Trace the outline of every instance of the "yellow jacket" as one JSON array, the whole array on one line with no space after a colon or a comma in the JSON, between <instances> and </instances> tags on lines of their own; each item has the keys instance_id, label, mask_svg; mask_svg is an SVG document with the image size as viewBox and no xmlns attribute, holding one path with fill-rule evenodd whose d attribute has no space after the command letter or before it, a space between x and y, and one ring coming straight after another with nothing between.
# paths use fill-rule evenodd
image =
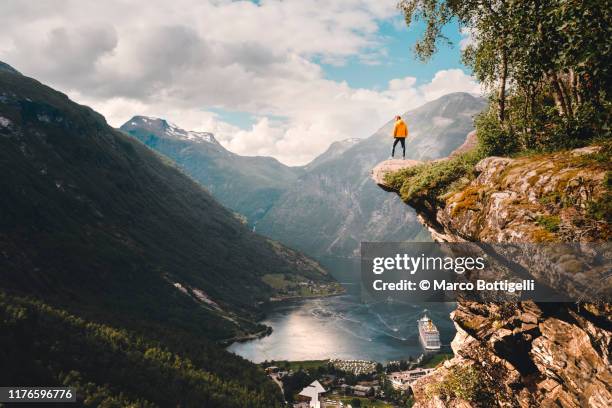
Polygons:
<instances>
[{"instance_id":1,"label":"yellow jacket","mask_svg":"<svg viewBox=\"0 0 612 408\"><path fill-rule=\"evenodd\" d=\"M408 128L405 122L401 119L400 119L395 122L395 124L393 132L393 137L400 138L406 138L408 135Z\"/></svg>"}]
</instances>

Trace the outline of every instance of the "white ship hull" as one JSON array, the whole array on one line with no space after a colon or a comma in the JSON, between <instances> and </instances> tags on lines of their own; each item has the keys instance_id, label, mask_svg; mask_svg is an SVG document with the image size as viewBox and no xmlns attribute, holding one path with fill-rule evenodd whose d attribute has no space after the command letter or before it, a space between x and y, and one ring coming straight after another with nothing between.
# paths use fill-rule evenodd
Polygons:
<instances>
[{"instance_id":1,"label":"white ship hull","mask_svg":"<svg viewBox=\"0 0 612 408\"><path fill-rule=\"evenodd\" d=\"M425 350L438 350L441 348L441 344L437 328L430 319L425 316L418 321L419 337L420 341L422 345Z\"/></svg>"},{"instance_id":2,"label":"white ship hull","mask_svg":"<svg viewBox=\"0 0 612 408\"><path fill-rule=\"evenodd\" d=\"M440 345L436 346L429 346L424 342L422 338L420 338L420 340L422 347L426 350L440 350L441 346Z\"/></svg>"}]
</instances>

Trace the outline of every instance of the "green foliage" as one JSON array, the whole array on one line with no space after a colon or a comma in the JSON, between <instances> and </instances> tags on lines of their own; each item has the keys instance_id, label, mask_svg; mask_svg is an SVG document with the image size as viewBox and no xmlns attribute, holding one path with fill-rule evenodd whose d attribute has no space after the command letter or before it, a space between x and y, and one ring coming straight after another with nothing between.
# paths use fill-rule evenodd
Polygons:
<instances>
[{"instance_id":1,"label":"green foliage","mask_svg":"<svg viewBox=\"0 0 612 408\"><path fill-rule=\"evenodd\" d=\"M605 221L608 223L612 223L612 171L608 171L605 176L604 183L606 190L603 196L600 200L589 203L587 210L587 213L593 218L597 220Z\"/></svg>"},{"instance_id":2,"label":"green foliage","mask_svg":"<svg viewBox=\"0 0 612 408\"><path fill-rule=\"evenodd\" d=\"M489 109L482 113L476 118L475 122L477 130L478 144L478 148L482 157L491 156L501 156L513 154L518 150L518 141L515 134L500 125L499 121L493 109Z\"/></svg>"},{"instance_id":3,"label":"green foliage","mask_svg":"<svg viewBox=\"0 0 612 408\"><path fill-rule=\"evenodd\" d=\"M278 387L267 379L261 369L236 356L223 351L204 339L187 335L181 336L179 347L169 336L160 341L156 337L87 320L41 302L0 292L0 361L4 362L0 374L0 383L76 387L80 406L93 407L103 406L114 407L195 406L218 407L279 407L282 401Z\"/></svg>"},{"instance_id":4,"label":"green foliage","mask_svg":"<svg viewBox=\"0 0 612 408\"><path fill-rule=\"evenodd\" d=\"M466 183L474 177L474 166L481 158L479 151L473 151L456 156L448 160L426 163L405 169L392 173L386 175L385 180L392 188L400 192L401 198L407 202L417 199L422 196L438 200L443 195L449 191L458 184Z\"/></svg>"},{"instance_id":5,"label":"green foliage","mask_svg":"<svg viewBox=\"0 0 612 408\"><path fill-rule=\"evenodd\" d=\"M429 398L437 396L443 400L461 399L472 403L481 404L485 404L489 401L491 397L485 386L483 374L474 366L453 366L441 381L431 384L427 387L426 394Z\"/></svg>"},{"instance_id":6,"label":"green foliage","mask_svg":"<svg viewBox=\"0 0 612 408\"><path fill-rule=\"evenodd\" d=\"M542 227L547 231L553 233L557 232L559 230L559 226L561 221L559 215L547 215L543 216L539 216L536 220L536 224Z\"/></svg>"},{"instance_id":7,"label":"green foliage","mask_svg":"<svg viewBox=\"0 0 612 408\"><path fill-rule=\"evenodd\" d=\"M541 2L513 1L402 0L398 3L409 25L414 21L424 20L426 28L414 51L420 59L427 60L437 51L437 42L449 42L443 33L443 26L452 21L457 21L472 37L463 52L463 61L490 93L491 110L480 118L476 125L484 154L508 154L527 150L548 151L583 146L597 138L610 138L611 88L612 47L609 40L612 35L612 8L596 0L554 0Z\"/></svg>"},{"instance_id":8,"label":"green foliage","mask_svg":"<svg viewBox=\"0 0 612 408\"><path fill-rule=\"evenodd\" d=\"M265 362L261 364L263 368L270 366L277 366L282 368L286 370L290 370L297 371L301 369L312 373L319 372L320 369L324 369L324 373L335 373L335 370L333 369L333 365L329 364L329 360L315 360L293 361L282 360L280 361L275 361Z\"/></svg>"},{"instance_id":9,"label":"green foliage","mask_svg":"<svg viewBox=\"0 0 612 408\"><path fill-rule=\"evenodd\" d=\"M289 402L293 402L295 395L312 382L315 378L306 371L302 370L297 370L293 375L284 377L282 380L283 384L283 388L285 400Z\"/></svg>"},{"instance_id":10,"label":"green foliage","mask_svg":"<svg viewBox=\"0 0 612 408\"><path fill-rule=\"evenodd\" d=\"M265 329L255 322L262 314L259 304L276 293L261 277L269 273L300 276L316 282L333 281L314 261L252 232L199 185L137 141L109 127L102 116L38 82L5 69L0 69L0 114L11 125L0 127L0 250L2 277L0 304L0 384L49 385L71 384L79 389L85 406L147 406L278 407L283 399L278 388L259 367L222 349L215 343Z\"/></svg>"},{"instance_id":11,"label":"green foliage","mask_svg":"<svg viewBox=\"0 0 612 408\"><path fill-rule=\"evenodd\" d=\"M431 354L424 356L423 360L419 366L426 368L434 368L441 364L445 361L453 358L455 354L451 353L439 353L435 354Z\"/></svg>"}]
</instances>

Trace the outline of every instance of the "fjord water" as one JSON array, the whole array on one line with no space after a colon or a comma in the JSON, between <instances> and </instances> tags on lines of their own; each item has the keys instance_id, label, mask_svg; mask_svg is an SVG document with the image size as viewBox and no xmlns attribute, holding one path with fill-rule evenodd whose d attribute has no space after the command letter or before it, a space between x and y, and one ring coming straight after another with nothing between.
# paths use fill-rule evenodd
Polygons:
<instances>
[{"instance_id":1,"label":"fjord water","mask_svg":"<svg viewBox=\"0 0 612 408\"><path fill-rule=\"evenodd\" d=\"M332 297L286 302L271 307L263 323L273 328L272 334L263 338L246 342L233 344L227 349L256 363L266 360L305 360L335 358L350 359L364 359L385 362L416 357L424 352L418 338L417 320L421 317L425 309L439 329L443 349L447 349L456 331L448 315L455 307L454 303L442 303L414 304L394 302L382 302L367 304L361 302L359 260L353 259L329 258L321 262L347 290L346 294Z\"/></svg>"}]
</instances>

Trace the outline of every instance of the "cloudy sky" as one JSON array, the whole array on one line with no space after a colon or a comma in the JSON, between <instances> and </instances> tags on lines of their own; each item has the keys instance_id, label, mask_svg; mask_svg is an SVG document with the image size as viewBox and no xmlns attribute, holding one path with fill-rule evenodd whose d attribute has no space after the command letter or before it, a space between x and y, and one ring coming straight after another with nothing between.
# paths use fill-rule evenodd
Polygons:
<instances>
[{"instance_id":1,"label":"cloudy sky","mask_svg":"<svg viewBox=\"0 0 612 408\"><path fill-rule=\"evenodd\" d=\"M331 142L352 137L367 137L397 113L404 112L447 93L461 91L476 93L480 89L460 62L459 51L464 38L456 27L449 27L446 33L456 46L443 48L429 64L423 64L414 59L410 50L423 27L406 28L393 0L269 0L253 1L205 0L40 0L36 1L4 0L0 4L0 58L26 75L34 77L66 93L77 102L89 105L104 114L110 124L117 127L136 114L164 117L188 130L212 131L229 150L246 155L271 155L290 165L304 164L326 149Z\"/></svg>"}]
</instances>

